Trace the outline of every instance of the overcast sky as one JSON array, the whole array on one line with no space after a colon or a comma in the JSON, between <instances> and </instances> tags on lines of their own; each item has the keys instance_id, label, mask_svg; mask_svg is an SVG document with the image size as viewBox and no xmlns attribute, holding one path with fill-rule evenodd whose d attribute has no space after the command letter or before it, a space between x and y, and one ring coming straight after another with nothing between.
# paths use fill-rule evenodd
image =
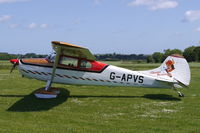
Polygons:
<instances>
[{"instance_id":1,"label":"overcast sky","mask_svg":"<svg viewBox=\"0 0 200 133\"><path fill-rule=\"evenodd\" d=\"M0 52L16 53L26 53L31 52L43 54L47 54L52 51L51 44L50 42L54 40L59 41L63 41L75 44L89 48L94 53L112 53L114 52L124 54L137 53L150 54L154 52L161 52L165 49L172 49L177 48L182 50L191 45L199 45L200 41L200 0L0 0Z\"/></svg>"}]
</instances>

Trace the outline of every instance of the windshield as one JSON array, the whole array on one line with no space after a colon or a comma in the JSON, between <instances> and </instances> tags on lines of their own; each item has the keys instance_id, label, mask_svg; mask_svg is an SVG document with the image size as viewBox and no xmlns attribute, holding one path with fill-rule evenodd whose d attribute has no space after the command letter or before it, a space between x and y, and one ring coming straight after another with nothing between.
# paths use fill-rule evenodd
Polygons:
<instances>
[{"instance_id":1,"label":"windshield","mask_svg":"<svg viewBox=\"0 0 200 133\"><path fill-rule=\"evenodd\" d=\"M54 52L50 53L46 58L46 60L47 60L52 63L56 60L55 59L56 53Z\"/></svg>"}]
</instances>

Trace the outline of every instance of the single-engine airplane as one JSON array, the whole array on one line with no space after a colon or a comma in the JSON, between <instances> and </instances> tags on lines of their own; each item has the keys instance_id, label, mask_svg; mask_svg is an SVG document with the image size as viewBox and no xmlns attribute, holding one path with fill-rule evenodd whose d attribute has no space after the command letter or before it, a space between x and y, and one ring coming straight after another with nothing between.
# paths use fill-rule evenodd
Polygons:
<instances>
[{"instance_id":1,"label":"single-engine airplane","mask_svg":"<svg viewBox=\"0 0 200 133\"><path fill-rule=\"evenodd\" d=\"M18 65L19 72L21 73L23 77L33 78L39 80L47 82L46 87L38 90L33 94L38 98L56 98L59 93L60 93L59 89L51 87L52 83L56 83L78 85L90 85L113 86L133 86L140 87L163 88L171 88L177 91L177 92L181 98L185 95L176 89L181 88L189 86L190 82L190 69L188 64L186 60L183 56L175 54L167 57L160 67L152 70L142 71L134 71L103 63L95 60L95 56L86 48L72 44L58 41L52 41L52 46L55 52L49 55L45 58L17 59L11 59L10 62L14 64L10 72Z\"/></svg>"}]
</instances>

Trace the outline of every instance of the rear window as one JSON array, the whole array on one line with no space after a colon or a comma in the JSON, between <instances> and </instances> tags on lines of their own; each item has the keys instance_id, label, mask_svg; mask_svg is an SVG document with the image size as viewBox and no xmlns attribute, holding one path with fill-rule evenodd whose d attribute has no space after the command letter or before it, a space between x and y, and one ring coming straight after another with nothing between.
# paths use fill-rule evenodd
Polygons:
<instances>
[{"instance_id":1,"label":"rear window","mask_svg":"<svg viewBox=\"0 0 200 133\"><path fill-rule=\"evenodd\" d=\"M89 62L85 60L81 60L80 67L81 68L91 68L92 66L93 65Z\"/></svg>"}]
</instances>

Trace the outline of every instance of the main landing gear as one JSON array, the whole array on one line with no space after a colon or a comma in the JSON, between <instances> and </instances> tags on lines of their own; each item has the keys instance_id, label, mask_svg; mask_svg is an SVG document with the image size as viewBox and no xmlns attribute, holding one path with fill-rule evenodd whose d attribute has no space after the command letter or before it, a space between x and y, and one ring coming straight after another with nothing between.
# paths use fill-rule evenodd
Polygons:
<instances>
[{"instance_id":1,"label":"main landing gear","mask_svg":"<svg viewBox=\"0 0 200 133\"><path fill-rule=\"evenodd\" d=\"M60 92L61 91L57 88L55 88L51 87L51 82L49 81L47 81L47 84L45 88L41 88L35 91L34 95L37 97L35 98L48 99L56 98L57 96Z\"/></svg>"}]
</instances>

